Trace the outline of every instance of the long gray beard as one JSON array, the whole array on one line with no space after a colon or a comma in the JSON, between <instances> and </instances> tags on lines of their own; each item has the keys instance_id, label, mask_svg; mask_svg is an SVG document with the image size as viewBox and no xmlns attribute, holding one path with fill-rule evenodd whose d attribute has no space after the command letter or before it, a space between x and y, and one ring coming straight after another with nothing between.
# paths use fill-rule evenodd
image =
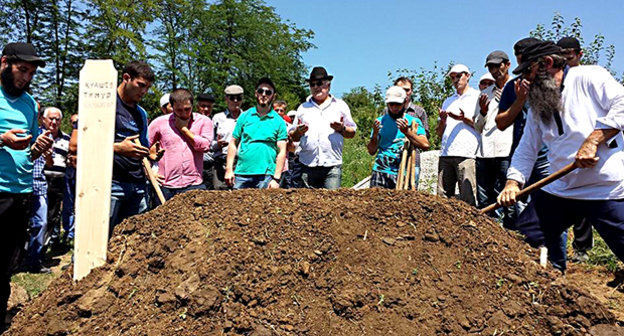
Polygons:
<instances>
[{"instance_id":1,"label":"long gray beard","mask_svg":"<svg viewBox=\"0 0 624 336\"><path fill-rule=\"evenodd\" d=\"M560 88L556 84L554 78L547 74L543 73L538 75L532 84L528 96L530 105L535 117L539 117L546 125L549 125L553 117L553 113L557 112L558 113L562 111L561 94Z\"/></svg>"}]
</instances>

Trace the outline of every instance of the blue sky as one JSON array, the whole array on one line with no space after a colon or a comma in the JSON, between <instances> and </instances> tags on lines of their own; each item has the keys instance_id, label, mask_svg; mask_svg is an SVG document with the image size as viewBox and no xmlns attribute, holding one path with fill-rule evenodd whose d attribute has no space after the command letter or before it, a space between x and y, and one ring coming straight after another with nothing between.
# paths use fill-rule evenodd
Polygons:
<instances>
[{"instance_id":1,"label":"blue sky","mask_svg":"<svg viewBox=\"0 0 624 336\"><path fill-rule=\"evenodd\" d=\"M577 17L581 18L583 36L586 42L593 40L594 35L600 33L605 36L605 44L615 44L616 56L612 67L618 72L618 79L624 71L624 0L596 1L586 1L571 0L547 1L524 0L511 2L478 0L474 1L362 0L267 0L268 5L273 6L281 17L294 23L299 27L313 30L316 34L312 42L318 47L304 54L304 61L308 66L323 65L335 77L332 84L332 92L339 95L361 85L371 90L378 83L384 88L388 86L387 73L398 69L431 69L436 61L443 67L451 61L466 64L478 79L485 72L484 63L488 53L497 49L505 50L513 59L512 47L516 40L526 36L540 23L549 27L555 12L561 13L567 26ZM470 83L476 87L476 78Z\"/></svg>"}]
</instances>

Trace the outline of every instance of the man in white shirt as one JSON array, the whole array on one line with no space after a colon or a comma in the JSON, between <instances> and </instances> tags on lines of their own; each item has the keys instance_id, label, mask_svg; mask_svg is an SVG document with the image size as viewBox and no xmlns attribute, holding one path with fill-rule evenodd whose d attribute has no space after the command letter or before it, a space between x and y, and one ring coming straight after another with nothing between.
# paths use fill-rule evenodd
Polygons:
<instances>
[{"instance_id":1,"label":"man in white shirt","mask_svg":"<svg viewBox=\"0 0 624 336\"><path fill-rule=\"evenodd\" d=\"M230 85L225 88L225 100L228 108L223 112L215 114L212 120L214 127L214 137L211 146L211 151L213 154L214 165L213 178L213 188L216 190L227 190L232 188L225 182L226 161L228 146L232 138L232 134L239 116L243 112L241 108L243 101L243 97L244 91L242 87L238 85Z\"/></svg>"},{"instance_id":2,"label":"man in white shirt","mask_svg":"<svg viewBox=\"0 0 624 336\"><path fill-rule=\"evenodd\" d=\"M290 133L291 139L296 142L300 141L299 161L303 164L302 180L305 188L316 188L337 189L341 186L342 151L345 138L354 138L356 130L356 125L352 118L349 108L346 103L330 94L332 76L328 74L324 67L315 67L306 81L309 83L311 95L298 108L296 117L293 123L295 127Z\"/></svg>"},{"instance_id":3,"label":"man in white shirt","mask_svg":"<svg viewBox=\"0 0 624 336\"><path fill-rule=\"evenodd\" d=\"M498 130L495 119L498 113L498 107L503 88L510 79L508 71L511 64L508 56L505 52L498 50L492 52L487 56L485 65L491 75L495 79L495 83L482 91L476 109L475 129L480 133L480 143L476 160L476 170L478 207L482 208L496 202L496 198L505 185L506 175L510 160L510 154L513 137L513 125L504 130ZM509 210L505 209L503 220L507 221L511 220Z\"/></svg>"},{"instance_id":4,"label":"man in white shirt","mask_svg":"<svg viewBox=\"0 0 624 336\"><path fill-rule=\"evenodd\" d=\"M471 205L476 206L476 195L475 157L479 142L479 136L474 127L474 114L480 92L468 85L471 74L467 66L460 64L452 66L449 75L457 92L445 100L439 113L439 119L436 131L438 136L441 140L441 147L438 170L438 182L437 195L451 197L455 194L456 185L459 184L460 199Z\"/></svg>"},{"instance_id":5,"label":"man in white shirt","mask_svg":"<svg viewBox=\"0 0 624 336\"><path fill-rule=\"evenodd\" d=\"M553 173L572 162L579 168L533 194L535 208L553 266L565 271L565 252L559 248L562 232L582 218L587 218L598 231L618 258L624 261L624 155L624 139L621 132L624 128L624 87L613 78L608 71L599 66L579 66L566 69L566 60L560 47L549 41L541 41L526 49L523 54L523 61L514 71L515 75L521 72L530 85L529 98L531 110L528 116L523 136L515 152L509 169L505 188L498 197L498 202L506 206L515 203L517 193L529 177L538 152L544 143L549 147L548 158Z\"/></svg>"}]
</instances>

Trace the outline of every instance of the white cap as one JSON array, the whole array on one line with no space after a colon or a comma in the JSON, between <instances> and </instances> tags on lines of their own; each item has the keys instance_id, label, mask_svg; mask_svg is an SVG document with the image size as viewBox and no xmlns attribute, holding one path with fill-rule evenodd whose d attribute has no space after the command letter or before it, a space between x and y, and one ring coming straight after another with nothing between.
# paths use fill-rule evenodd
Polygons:
<instances>
[{"instance_id":1,"label":"white cap","mask_svg":"<svg viewBox=\"0 0 624 336\"><path fill-rule=\"evenodd\" d=\"M460 64L455 64L448 73L447 75L449 75L453 73L460 73L465 72L469 74L470 75L471 73L469 69L466 65Z\"/></svg>"},{"instance_id":2,"label":"white cap","mask_svg":"<svg viewBox=\"0 0 624 336\"><path fill-rule=\"evenodd\" d=\"M491 73L488 72L486 73L479 79L479 83L484 80L488 80L495 81L495 80L491 74Z\"/></svg>"},{"instance_id":3,"label":"white cap","mask_svg":"<svg viewBox=\"0 0 624 336\"><path fill-rule=\"evenodd\" d=\"M226 87L224 91L226 95L234 95L243 94L244 92L243 88L241 86L237 85L230 85Z\"/></svg>"},{"instance_id":4,"label":"white cap","mask_svg":"<svg viewBox=\"0 0 624 336\"><path fill-rule=\"evenodd\" d=\"M385 102L386 104L391 103L397 103L401 104L404 103L407 96L405 91L402 87L396 86L392 86L387 90L386 95Z\"/></svg>"},{"instance_id":5,"label":"white cap","mask_svg":"<svg viewBox=\"0 0 624 336\"><path fill-rule=\"evenodd\" d=\"M160 99L160 107L162 107L170 103L170 94L168 93L166 94L164 94Z\"/></svg>"}]
</instances>

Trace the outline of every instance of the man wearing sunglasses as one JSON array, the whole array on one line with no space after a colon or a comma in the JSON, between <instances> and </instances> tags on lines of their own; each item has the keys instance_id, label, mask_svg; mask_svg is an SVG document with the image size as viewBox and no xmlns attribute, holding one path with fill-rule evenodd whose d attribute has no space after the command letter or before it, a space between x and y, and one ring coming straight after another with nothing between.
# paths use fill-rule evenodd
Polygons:
<instances>
[{"instance_id":1,"label":"man wearing sunglasses","mask_svg":"<svg viewBox=\"0 0 624 336\"><path fill-rule=\"evenodd\" d=\"M307 82L309 83L311 95L298 108L294 123L295 127L290 133L292 140L296 142L300 141L299 161L303 164L302 180L305 187L312 188L338 189L341 184L342 162L342 151L345 138L354 138L356 130L356 125L352 118L348 105L343 101L330 94L332 76L328 74L324 67L314 67Z\"/></svg>"},{"instance_id":2,"label":"man wearing sunglasses","mask_svg":"<svg viewBox=\"0 0 624 336\"><path fill-rule=\"evenodd\" d=\"M214 136L211 147L211 151L213 155L214 162L213 167L213 178L212 183L214 190L226 190L231 188L225 181L226 160L229 142L237 120L242 112L243 97L244 91L242 87L238 85L229 85L224 89L225 97L226 107L226 111L215 114L213 118L214 129Z\"/></svg>"},{"instance_id":3,"label":"man wearing sunglasses","mask_svg":"<svg viewBox=\"0 0 624 336\"><path fill-rule=\"evenodd\" d=\"M273 109L273 102L275 95L275 86L269 78L264 77L259 80L256 86L255 96L257 101L256 105L243 113L237 121L228 149L225 179L227 183L235 189L256 188L260 189L269 188L278 188L286 158L286 147L288 135L285 121ZM234 162L237 157L236 169L234 167Z\"/></svg>"},{"instance_id":4,"label":"man wearing sunglasses","mask_svg":"<svg viewBox=\"0 0 624 336\"><path fill-rule=\"evenodd\" d=\"M512 72L522 74L529 88L528 96L531 110L528 114L524 134L512 158L505 187L497 199L500 204L507 206L515 203L518 192L531 175L537 154L544 144L549 147L548 158L553 173L574 162L577 169L532 194L539 223L553 266L563 271L566 267L565 250L560 248L562 240L561 235L568 227L584 218L588 219L620 260L624 259L624 172L624 138L621 133L624 128L624 87L605 69L597 65L568 68L562 49L550 41L540 41L524 50L522 63Z\"/></svg>"}]
</instances>

